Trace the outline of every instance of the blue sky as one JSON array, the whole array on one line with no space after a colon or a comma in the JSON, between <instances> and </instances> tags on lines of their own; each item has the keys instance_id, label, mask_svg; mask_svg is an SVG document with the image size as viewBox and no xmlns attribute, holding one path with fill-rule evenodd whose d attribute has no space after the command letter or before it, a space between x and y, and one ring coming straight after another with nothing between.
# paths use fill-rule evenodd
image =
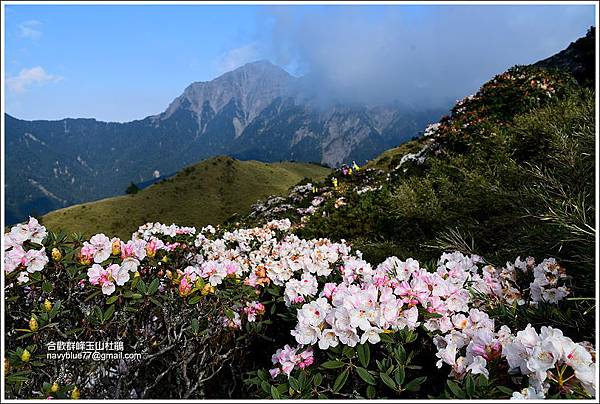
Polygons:
<instances>
[{"instance_id":1,"label":"blue sky","mask_svg":"<svg viewBox=\"0 0 600 404\"><path fill-rule=\"evenodd\" d=\"M5 9L5 32L6 112L22 119L60 119L66 117L90 117L111 121L129 121L160 112L192 82L207 80L250 61L267 58L297 75L311 73L327 91L340 96L357 95L369 101L399 96L405 101L425 102L466 96L493 75L516 63L529 63L561 50L587 30L595 21L594 6L325 6L313 6L99 5L7 5Z\"/></svg>"}]
</instances>

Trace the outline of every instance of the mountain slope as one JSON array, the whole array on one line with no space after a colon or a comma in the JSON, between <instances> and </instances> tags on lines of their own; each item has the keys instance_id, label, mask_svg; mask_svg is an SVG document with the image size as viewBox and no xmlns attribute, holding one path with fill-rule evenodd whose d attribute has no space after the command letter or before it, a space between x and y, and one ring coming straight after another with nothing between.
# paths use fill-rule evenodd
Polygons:
<instances>
[{"instance_id":1,"label":"mountain slope","mask_svg":"<svg viewBox=\"0 0 600 404\"><path fill-rule=\"evenodd\" d=\"M533 66L515 66L484 84L478 92L458 102L447 116L425 130L425 136L384 152L357 172L350 173L347 167L337 170L325 181L316 185L316 192L296 192L274 202L266 201L247 216L243 225L249 226L268 220L288 218L298 225L298 233L306 238L323 237L348 240L372 262L393 255L414 257L424 261L436 258L441 250L457 250L479 254L500 264L518 255L553 256L571 262L577 262L584 285L594 267L594 156L595 128L593 91L579 84L568 70L553 65L548 68ZM569 54L580 63L590 63L589 55L577 52Z\"/></svg>"},{"instance_id":2,"label":"mountain slope","mask_svg":"<svg viewBox=\"0 0 600 404\"><path fill-rule=\"evenodd\" d=\"M550 57L537 62L533 66L545 68L555 68L567 71L573 75L580 84L591 88L595 88L595 65L596 61L595 54L595 27L590 27L587 32L586 36L581 38L572 43L564 50Z\"/></svg>"},{"instance_id":3,"label":"mountain slope","mask_svg":"<svg viewBox=\"0 0 600 404\"><path fill-rule=\"evenodd\" d=\"M319 181L331 171L319 165L298 163L265 163L254 161L240 161L227 157L216 157L185 168L173 177L151 186L135 194L110 198L53 211L42 217L41 222L51 230L64 230L68 232L80 232L90 235L101 232L128 238L142 223L157 221L199 227L210 224L217 225L236 213L243 214L248 212L252 203L267 196L283 194L290 187L305 178L313 178Z\"/></svg>"},{"instance_id":4,"label":"mountain slope","mask_svg":"<svg viewBox=\"0 0 600 404\"><path fill-rule=\"evenodd\" d=\"M339 104L322 105L302 95L304 82L269 62L261 61L248 64L207 82L193 83L160 114L125 123L100 122L93 119L65 119L58 121L25 121L6 115L6 220L8 224L24 219L27 215L38 214L73 204L121 194L130 182L143 182L153 178L154 172L171 173L205 158L226 154L241 159L267 161L293 160L323 163L333 167L354 160L365 160L416 135L419 128L441 117L441 110L418 111L405 106L393 105L373 107Z\"/></svg>"}]
</instances>

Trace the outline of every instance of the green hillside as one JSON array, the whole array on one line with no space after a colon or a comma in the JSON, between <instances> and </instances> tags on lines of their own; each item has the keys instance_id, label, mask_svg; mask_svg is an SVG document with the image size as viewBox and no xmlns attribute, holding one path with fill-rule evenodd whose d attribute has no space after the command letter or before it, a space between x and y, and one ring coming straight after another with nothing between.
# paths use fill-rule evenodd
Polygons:
<instances>
[{"instance_id":1,"label":"green hillside","mask_svg":"<svg viewBox=\"0 0 600 404\"><path fill-rule=\"evenodd\" d=\"M412 257L422 262L434 263L443 251L453 251L480 255L494 265L502 265L518 256L553 257L569 265L574 289L581 294L589 294L595 279L594 247L595 243L594 145L595 139L594 92L577 84L571 75L564 71L526 66L517 66L487 82L476 94L460 101L429 135L386 151L356 172L337 170L310 192L295 193L268 205L271 210L259 209L244 221L245 226L285 217L297 224L296 235L306 239L326 237L330 239L349 241L369 262L378 263L390 256ZM582 335L583 325L591 318L578 314L591 312L574 305L572 314L540 311L539 321L551 321L574 335ZM312 205L319 206L305 214L299 213ZM528 319L536 317L530 313Z\"/></svg>"},{"instance_id":2,"label":"green hillside","mask_svg":"<svg viewBox=\"0 0 600 404\"><path fill-rule=\"evenodd\" d=\"M73 206L48 213L41 218L41 222L52 231L80 232L89 235L103 233L127 238L142 224L149 222L176 223L180 225L198 226L221 223L235 213L247 213L256 201L271 195L284 194L289 188L305 178L323 179L331 170L315 164L285 162L279 163L264 163L256 161L241 161L226 157L216 157L185 168L175 176L134 194L115 197Z\"/></svg>"}]
</instances>

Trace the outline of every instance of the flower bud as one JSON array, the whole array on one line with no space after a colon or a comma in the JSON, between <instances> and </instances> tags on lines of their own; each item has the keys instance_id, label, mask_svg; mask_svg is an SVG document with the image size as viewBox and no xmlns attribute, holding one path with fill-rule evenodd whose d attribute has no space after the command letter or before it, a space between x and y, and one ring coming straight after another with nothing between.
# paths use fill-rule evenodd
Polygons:
<instances>
[{"instance_id":1,"label":"flower bud","mask_svg":"<svg viewBox=\"0 0 600 404\"><path fill-rule=\"evenodd\" d=\"M121 251L121 242L119 239L115 238L112 242L111 247L111 251L112 255L120 255Z\"/></svg>"},{"instance_id":2,"label":"flower bud","mask_svg":"<svg viewBox=\"0 0 600 404\"><path fill-rule=\"evenodd\" d=\"M190 292L192 288L188 281L187 277L183 277L180 282L178 290L179 290L179 295L183 297L187 296Z\"/></svg>"},{"instance_id":3,"label":"flower bud","mask_svg":"<svg viewBox=\"0 0 600 404\"><path fill-rule=\"evenodd\" d=\"M57 262L61 260L63 256L62 255L61 251L57 248L53 248L51 252L52 259Z\"/></svg>"},{"instance_id":4,"label":"flower bud","mask_svg":"<svg viewBox=\"0 0 600 404\"><path fill-rule=\"evenodd\" d=\"M202 288L201 293L202 295L206 296L206 295L214 293L215 289L211 284L207 284Z\"/></svg>"},{"instance_id":5,"label":"flower bud","mask_svg":"<svg viewBox=\"0 0 600 404\"><path fill-rule=\"evenodd\" d=\"M8 373L10 369L10 361L6 358L4 358L4 370L5 374L9 374Z\"/></svg>"},{"instance_id":6,"label":"flower bud","mask_svg":"<svg viewBox=\"0 0 600 404\"><path fill-rule=\"evenodd\" d=\"M29 327L32 332L36 332L39 328L39 325L37 320L33 317L31 317L31 318L29 321Z\"/></svg>"},{"instance_id":7,"label":"flower bud","mask_svg":"<svg viewBox=\"0 0 600 404\"><path fill-rule=\"evenodd\" d=\"M58 391L59 387L58 383L56 382L55 382L51 385L50 390L51 392L56 393Z\"/></svg>"},{"instance_id":8,"label":"flower bud","mask_svg":"<svg viewBox=\"0 0 600 404\"><path fill-rule=\"evenodd\" d=\"M71 399L78 400L76 399L80 399L80 392L76 386L72 391L71 394Z\"/></svg>"},{"instance_id":9,"label":"flower bud","mask_svg":"<svg viewBox=\"0 0 600 404\"><path fill-rule=\"evenodd\" d=\"M23 362L27 362L29 361L31 356L30 352L26 349L24 349L20 357L20 358Z\"/></svg>"},{"instance_id":10,"label":"flower bud","mask_svg":"<svg viewBox=\"0 0 600 404\"><path fill-rule=\"evenodd\" d=\"M43 304L43 309L47 312L51 311L52 307L52 304L49 299L45 299L44 303Z\"/></svg>"}]
</instances>

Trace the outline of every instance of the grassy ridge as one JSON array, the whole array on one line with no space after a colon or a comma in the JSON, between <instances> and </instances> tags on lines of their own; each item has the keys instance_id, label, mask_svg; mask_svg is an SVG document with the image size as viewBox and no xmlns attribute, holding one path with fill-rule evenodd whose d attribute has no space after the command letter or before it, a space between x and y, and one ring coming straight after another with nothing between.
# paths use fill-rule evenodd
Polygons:
<instances>
[{"instance_id":1,"label":"grassy ridge","mask_svg":"<svg viewBox=\"0 0 600 404\"><path fill-rule=\"evenodd\" d=\"M216 157L185 168L175 176L132 195L120 196L73 206L48 213L41 218L41 222L52 231L80 232L89 235L102 232L111 236L128 237L143 223L159 221L166 224L175 223L181 225L194 226L215 225L221 223L235 213L242 214L248 212L253 203L270 195L284 194L287 189L305 178L323 179L330 172L328 168L312 164L287 162L277 163L264 163L256 161L240 161L227 157Z\"/></svg>"}]
</instances>

